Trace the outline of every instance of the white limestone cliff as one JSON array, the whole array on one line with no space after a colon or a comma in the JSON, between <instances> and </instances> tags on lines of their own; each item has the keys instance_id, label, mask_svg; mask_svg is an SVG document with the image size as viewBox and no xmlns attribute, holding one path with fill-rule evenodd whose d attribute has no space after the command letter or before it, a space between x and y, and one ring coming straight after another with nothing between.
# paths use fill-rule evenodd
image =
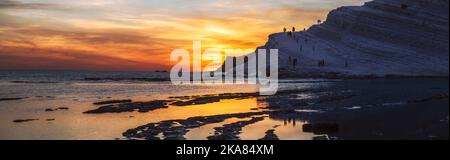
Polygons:
<instances>
[{"instance_id":1,"label":"white limestone cliff","mask_svg":"<svg viewBox=\"0 0 450 160\"><path fill-rule=\"evenodd\" d=\"M270 35L267 43L257 49L279 49L279 65L280 71L287 71L295 73L311 74L331 73L340 76L363 76L367 75L382 76L392 75L405 76L449 76L449 0L375 0L366 3L362 6L349 6L337 8L329 13L327 20L320 24L315 25L306 30L298 32L283 32Z\"/></svg>"}]
</instances>

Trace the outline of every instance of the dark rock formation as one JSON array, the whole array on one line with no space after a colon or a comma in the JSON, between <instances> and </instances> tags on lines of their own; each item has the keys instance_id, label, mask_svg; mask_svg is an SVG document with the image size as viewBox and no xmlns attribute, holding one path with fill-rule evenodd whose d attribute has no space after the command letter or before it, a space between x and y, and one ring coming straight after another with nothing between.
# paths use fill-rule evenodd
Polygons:
<instances>
[{"instance_id":1,"label":"dark rock formation","mask_svg":"<svg viewBox=\"0 0 450 160\"><path fill-rule=\"evenodd\" d=\"M134 81L151 82L168 81L170 81L170 78L118 78L109 77L105 78L86 78L83 80L90 81Z\"/></svg>"},{"instance_id":2,"label":"dark rock formation","mask_svg":"<svg viewBox=\"0 0 450 160\"><path fill-rule=\"evenodd\" d=\"M258 140L279 140L278 136L274 133L275 130L273 129L271 129L265 132L266 135L262 138Z\"/></svg>"},{"instance_id":3,"label":"dark rock formation","mask_svg":"<svg viewBox=\"0 0 450 160\"><path fill-rule=\"evenodd\" d=\"M223 93L225 94L209 95L196 96L188 97L179 97L183 100L179 100L171 104L171 105L180 106L194 105L205 104L211 103L218 102L221 100L228 99L243 99L248 98L257 97L260 95L257 93ZM171 98L175 98L177 97L173 97Z\"/></svg>"},{"instance_id":4,"label":"dark rock formation","mask_svg":"<svg viewBox=\"0 0 450 160\"><path fill-rule=\"evenodd\" d=\"M21 98L17 97L19 98L0 98L0 101L7 101L20 100L25 98Z\"/></svg>"},{"instance_id":5,"label":"dark rock formation","mask_svg":"<svg viewBox=\"0 0 450 160\"><path fill-rule=\"evenodd\" d=\"M128 103L133 101L130 99L127 99L123 100L114 100L104 101L92 103L95 105L105 105L119 103Z\"/></svg>"},{"instance_id":6,"label":"dark rock formation","mask_svg":"<svg viewBox=\"0 0 450 160\"><path fill-rule=\"evenodd\" d=\"M262 117L253 117L249 120L239 121L234 123L228 124L223 125L222 127L218 127L214 128L216 130L215 131L214 135L207 137L208 140L238 140L240 139L238 135L241 133L242 128L248 125L261 121L265 119Z\"/></svg>"},{"instance_id":7,"label":"dark rock formation","mask_svg":"<svg viewBox=\"0 0 450 160\"><path fill-rule=\"evenodd\" d=\"M45 109L46 112L50 112L60 110L69 110L69 108L67 107L59 107L57 108L49 108Z\"/></svg>"},{"instance_id":8,"label":"dark rock formation","mask_svg":"<svg viewBox=\"0 0 450 160\"><path fill-rule=\"evenodd\" d=\"M21 123L25 122L36 121L40 119L18 119L13 121L15 123Z\"/></svg>"},{"instance_id":9,"label":"dark rock formation","mask_svg":"<svg viewBox=\"0 0 450 160\"><path fill-rule=\"evenodd\" d=\"M131 112L135 111L136 110L139 112L146 112L154 110L168 107L167 103L171 101L165 100L153 100L155 101L144 102L140 102L124 103L112 105L103 106L93 110L90 110L83 113L92 114L111 113Z\"/></svg>"},{"instance_id":10,"label":"dark rock formation","mask_svg":"<svg viewBox=\"0 0 450 160\"><path fill-rule=\"evenodd\" d=\"M124 136L130 139L160 140L161 138L157 136L162 133L164 135L163 139L170 140L180 140L185 139L184 136L188 131L190 129L200 127L209 124L218 123L222 122L226 119L231 118L246 118L250 117L255 116L265 115L271 113L268 111L264 111L262 112L254 112L244 113L228 114L222 115L208 116L192 117L187 119L181 120L172 120L162 121L158 123L151 123L131 129L130 129L123 133L123 137ZM247 124L251 122L262 120L259 118L251 120L250 122L242 122L242 123L229 126L226 128L235 128Z\"/></svg>"}]
</instances>

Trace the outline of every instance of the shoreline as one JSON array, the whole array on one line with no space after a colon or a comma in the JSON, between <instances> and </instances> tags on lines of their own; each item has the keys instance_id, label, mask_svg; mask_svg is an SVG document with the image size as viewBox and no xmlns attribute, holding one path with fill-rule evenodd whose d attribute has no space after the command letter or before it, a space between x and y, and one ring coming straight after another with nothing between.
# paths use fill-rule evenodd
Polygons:
<instances>
[{"instance_id":1,"label":"shoreline","mask_svg":"<svg viewBox=\"0 0 450 160\"><path fill-rule=\"evenodd\" d=\"M448 76L441 76L421 75L393 75L395 74L389 75L383 75L383 76L368 74L370 75L344 75L337 73L305 73L285 72L281 72L283 73L279 74L279 79L288 79L299 78L299 79L303 78L324 79L347 79L351 80L356 79L366 80L375 79L447 79L450 77Z\"/></svg>"}]
</instances>

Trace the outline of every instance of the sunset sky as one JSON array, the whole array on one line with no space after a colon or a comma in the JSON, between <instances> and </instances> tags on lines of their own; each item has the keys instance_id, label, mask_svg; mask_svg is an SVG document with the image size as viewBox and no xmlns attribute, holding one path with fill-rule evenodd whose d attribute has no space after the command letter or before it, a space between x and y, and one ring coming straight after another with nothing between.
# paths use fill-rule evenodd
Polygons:
<instances>
[{"instance_id":1,"label":"sunset sky","mask_svg":"<svg viewBox=\"0 0 450 160\"><path fill-rule=\"evenodd\" d=\"M192 49L192 40L202 40L203 49L212 47L220 49L252 49L264 44L269 34L282 31L283 27L289 28L293 26L300 29L309 27L319 19L324 19L329 11L340 6L351 5L361 5L364 0L75 0L0 0L0 70L30 69L73 70L113 70L148 71L164 69L168 69L174 64L169 62L169 56L171 51L177 48Z\"/></svg>"}]
</instances>

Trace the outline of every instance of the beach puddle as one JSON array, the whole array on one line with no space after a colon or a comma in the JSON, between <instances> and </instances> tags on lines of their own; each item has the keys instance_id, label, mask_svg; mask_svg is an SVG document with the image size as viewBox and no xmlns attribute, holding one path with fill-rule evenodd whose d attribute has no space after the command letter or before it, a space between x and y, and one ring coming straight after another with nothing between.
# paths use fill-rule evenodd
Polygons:
<instances>
[{"instance_id":1,"label":"beach puddle","mask_svg":"<svg viewBox=\"0 0 450 160\"><path fill-rule=\"evenodd\" d=\"M162 121L167 120L182 119L186 119L191 117L216 115L227 114L239 113L252 112L254 108L258 107L259 105L256 98L250 98L248 99L238 99L240 100L235 99L221 100L220 102L216 102L205 104L194 105L182 106L169 106L168 108L160 109L155 110L147 113L141 113L135 112L127 113L130 115L135 116L135 119L143 122L144 124L149 123Z\"/></svg>"},{"instance_id":2,"label":"beach puddle","mask_svg":"<svg viewBox=\"0 0 450 160\"><path fill-rule=\"evenodd\" d=\"M265 136L265 132L272 129L275 130L274 134L278 136L279 139L284 140L309 140L318 135L315 135L311 133L304 133L302 130L302 126L305 122L298 120L277 120L269 118L265 118L263 121L250 125L247 126L242 129L242 133L239 136L244 140L256 140L260 139Z\"/></svg>"}]
</instances>

